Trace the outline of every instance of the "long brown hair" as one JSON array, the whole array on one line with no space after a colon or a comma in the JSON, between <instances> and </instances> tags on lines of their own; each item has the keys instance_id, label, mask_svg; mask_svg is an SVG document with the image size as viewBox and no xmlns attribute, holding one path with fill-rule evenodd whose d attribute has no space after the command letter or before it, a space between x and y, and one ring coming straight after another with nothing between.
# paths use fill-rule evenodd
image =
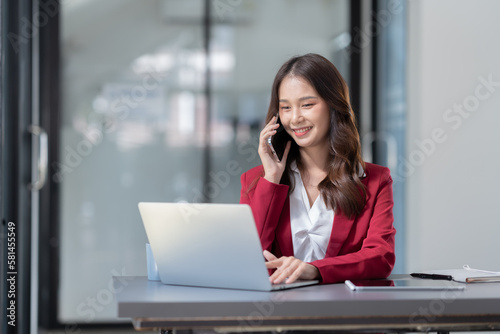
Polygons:
<instances>
[{"instance_id":1,"label":"long brown hair","mask_svg":"<svg viewBox=\"0 0 500 334\"><path fill-rule=\"evenodd\" d=\"M319 183L318 188L326 205L336 211L340 210L345 215L351 218L361 213L366 202L366 189L360 178L359 173L366 167L361 157L361 146L355 118L350 102L348 86L336 67L328 59L316 54L305 54L307 55L293 57L283 64L276 76L273 83L270 103L266 120L267 125L279 109L279 88L284 78L288 76L296 76L307 80L314 88L330 108L330 130L329 137L330 145L329 154L328 173L324 180ZM292 140L292 146L286 162L286 167L280 182L290 186L289 192L293 191L294 187L292 172L290 165L294 160L301 170L300 154L297 144Z\"/></svg>"}]
</instances>

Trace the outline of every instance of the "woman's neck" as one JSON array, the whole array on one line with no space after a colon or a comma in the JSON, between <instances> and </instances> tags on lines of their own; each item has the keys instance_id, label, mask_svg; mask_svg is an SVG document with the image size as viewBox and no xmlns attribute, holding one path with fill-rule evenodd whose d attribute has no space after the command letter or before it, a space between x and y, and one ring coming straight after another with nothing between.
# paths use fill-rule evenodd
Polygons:
<instances>
[{"instance_id":1,"label":"woman's neck","mask_svg":"<svg viewBox=\"0 0 500 334\"><path fill-rule=\"evenodd\" d=\"M329 152L328 147L316 147L312 148L299 148L300 154L300 163L303 170L311 179L324 178L328 172Z\"/></svg>"}]
</instances>

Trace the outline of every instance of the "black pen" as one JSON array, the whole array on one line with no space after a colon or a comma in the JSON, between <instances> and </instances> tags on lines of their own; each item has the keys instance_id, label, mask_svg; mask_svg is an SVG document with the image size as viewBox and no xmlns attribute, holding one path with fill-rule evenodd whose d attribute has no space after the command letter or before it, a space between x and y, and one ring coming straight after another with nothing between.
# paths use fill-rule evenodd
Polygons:
<instances>
[{"instance_id":1,"label":"black pen","mask_svg":"<svg viewBox=\"0 0 500 334\"><path fill-rule=\"evenodd\" d=\"M418 278L426 279L441 280L453 280L453 277L450 275L431 274L419 273L411 273L410 276Z\"/></svg>"}]
</instances>

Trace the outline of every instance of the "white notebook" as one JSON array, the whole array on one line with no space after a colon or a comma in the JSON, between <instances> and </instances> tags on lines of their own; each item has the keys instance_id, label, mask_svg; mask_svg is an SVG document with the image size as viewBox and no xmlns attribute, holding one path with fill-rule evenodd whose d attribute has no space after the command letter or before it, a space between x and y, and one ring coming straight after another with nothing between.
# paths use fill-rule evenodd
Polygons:
<instances>
[{"instance_id":1,"label":"white notebook","mask_svg":"<svg viewBox=\"0 0 500 334\"><path fill-rule=\"evenodd\" d=\"M470 268L468 265L464 265L462 269L436 270L426 271L425 274L430 274L447 275L451 276L454 281L467 283L478 282L500 282L500 272L483 270Z\"/></svg>"}]
</instances>

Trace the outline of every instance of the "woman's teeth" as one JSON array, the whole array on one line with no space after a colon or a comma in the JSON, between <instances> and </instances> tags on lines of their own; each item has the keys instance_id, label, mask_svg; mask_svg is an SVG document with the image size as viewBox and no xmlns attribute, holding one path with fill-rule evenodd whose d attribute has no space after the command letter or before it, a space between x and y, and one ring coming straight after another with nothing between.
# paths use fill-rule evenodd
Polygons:
<instances>
[{"instance_id":1,"label":"woman's teeth","mask_svg":"<svg viewBox=\"0 0 500 334\"><path fill-rule=\"evenodd\" d=\"M303 128L294 130L295 133L304 133L310 130L313 127L306 127L308 128Z\"/></svg>"}]
</instances>

